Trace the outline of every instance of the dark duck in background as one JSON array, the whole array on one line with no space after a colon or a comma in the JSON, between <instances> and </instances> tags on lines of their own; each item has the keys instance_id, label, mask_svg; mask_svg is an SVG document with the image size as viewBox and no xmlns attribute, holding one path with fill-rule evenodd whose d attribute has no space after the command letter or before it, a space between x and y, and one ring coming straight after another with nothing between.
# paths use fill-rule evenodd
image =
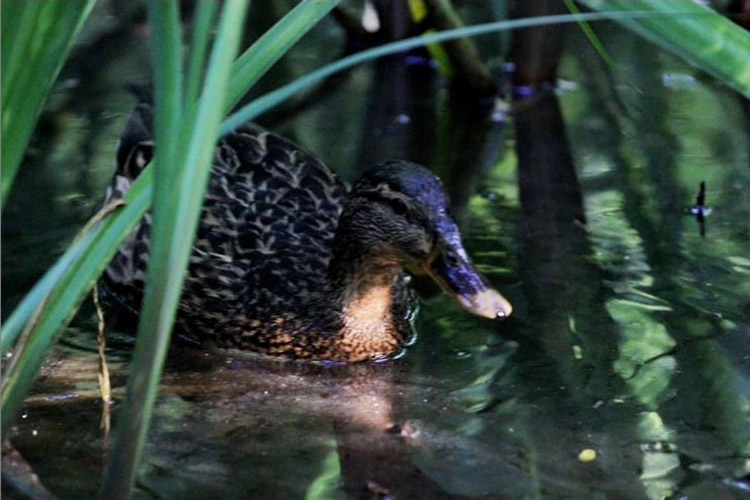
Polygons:
<instances>
[{"instance_id":1,"label":"dark duck in background","mask_svg":"<svg viewBox=\"0 0 750 500\"><path fill-rule=\"evenodd\" d=\"M458 228L447 211L447 199L440 181L424 167L403 161L390 161L372 168L347 192L345 185L326 165L293 143L250 123L219 141L176 322L179 331L192 340L222 347L244 349L271 355L310 359L353 361L382 358L397 353L409 337L409 294L402 268L406 263L420 266L467 311L486 318L502 318L511 314L512 307L477 271L463 248ZM118 251L104 274L103 287L110 298L133 312L139 310L147 268L151 219L148 213ZM144 103L137 105L122 134L117 157L117 170L107 194L107 202L122 196L153 155L151 107Z\"/></svg>"}]
</instances>

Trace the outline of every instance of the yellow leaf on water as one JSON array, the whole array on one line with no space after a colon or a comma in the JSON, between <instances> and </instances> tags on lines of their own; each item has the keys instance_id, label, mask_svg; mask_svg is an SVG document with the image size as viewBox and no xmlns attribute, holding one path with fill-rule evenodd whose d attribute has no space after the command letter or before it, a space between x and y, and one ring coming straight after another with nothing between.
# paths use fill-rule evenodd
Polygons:
<instances>
[{"instance_id":1,"label":"yellow leaf on water","mask_svg":"<svg viewBox=\"0 0 750 500\"><path fill-rule=\"evenodd\" d=\"M579 453L578 457L579 461L584 462L590 462L596 459L597 455L596 451L594 449L586 448L588 449L584 449Z\"/></svg>"}]
</instances>

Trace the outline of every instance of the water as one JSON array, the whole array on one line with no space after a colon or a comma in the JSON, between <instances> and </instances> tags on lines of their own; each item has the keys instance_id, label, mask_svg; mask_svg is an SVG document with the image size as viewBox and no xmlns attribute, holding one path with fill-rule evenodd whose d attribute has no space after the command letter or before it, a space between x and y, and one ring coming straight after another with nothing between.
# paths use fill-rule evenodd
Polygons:
<instances>
[{"instance_id":1,"label":"water","mask_svg":"<svg viewBox=\"0 0 750 500\"><path fill-rule=\"evenodd\" d=\"M747 117L737 96L688 66L614 27L606 29L605 45L620 66L612 74L574 28L560 66L565 85L556 93L538 95L513 106L506 122L478 115L450 98L432 67L392 59L353 71L322 98L291 118L280 111L263 122L320 155L349 181L381 158L404 157L430 166L445 180L470 253L482 271L515 305L512 319L493 323L464 313L429 281L414 279L423 300L417 322L419 339L402 358L384 363L329 367L255 360L177 347L170 354L138 483L137 498L436 498L724 499L749 497L750 412L750 143ZM4 315L61 251L100 202L113 165L115 142L131 101L121 84L144 78L148 55L142 32L127 32L128 54L106 51L95 72L83 69L93 47L79 49L53 99L3 216L3 303ZM87 306L47 364L11 435L12 443L59 498L92 498L99 487L106 447L101 430L91 309ZM326 23L270 77L269 87L318 64L322 53L341 40L336 27ZM113 336L109 355L116 398L123 395L130 350L126 336ZM713 211L701 225L691 213L701 180L707 183L706 203ZM591 462L578 458L583 450L596 451Z\"/></svg>"}]
</instances>

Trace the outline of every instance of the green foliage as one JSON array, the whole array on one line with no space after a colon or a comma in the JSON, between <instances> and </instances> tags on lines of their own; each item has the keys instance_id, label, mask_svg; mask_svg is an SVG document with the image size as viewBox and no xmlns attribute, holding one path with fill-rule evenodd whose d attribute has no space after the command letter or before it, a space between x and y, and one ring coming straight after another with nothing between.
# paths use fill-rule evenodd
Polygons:
<instances>
[{"instance_id":1,"label":"green foliage","mask_svg":"<svg viewBox=\"0 0 750 500\"><path fill-rule=\"evenodd\" d=\"M193 103L183 103L181 51L178 5L175 1L154 0L148 3L150 20L154 31L152 57L155 91L155 156L152 234L160 236L151 240L148 275L142 304L135 349L115 445L109 462L103 490L105 498L126 499L130 497L147 433L183 284L202 205L203 195L208 182L231 66L239 46L248 0L235 0L224 4L216 39L212 52L201 97L193 120L183 122L183 116ZM195 41L207 40L207 34L198 34ZM204 23L199 28L208 30L210 23ZM188 136L187 144L180 142L183 136ZM194 52L203 51L197 45Z\"/></svg>"},{"instance_id":2,"label":"green foliage","mask_svg":"<svg viewBox=\"0 0 750 500\"><path fill-rule=\"evenodd\" d=\"M323 462L320 474L312 481L307 490L305 496L305 500L329 500L341 497L339 490L341 481L341 469L340 462L335 440L329 440L327 443L329 450Z\"/></svg>"},{"instance_id":3,"label":"green foliage","mask_svg":"<svg viewBox=\"0 0 750 500\"><path fill-rule=\"evenodd\" d=\"M4 204L27 145L48 93L68 54L76 35L93 7L95 0L55 0L51 1L3 1L0 5L2 20L1 59L2 69L2 98L1 124L3 145L1 154L2 174L2 200Z\"/></svg>"},{"instance_id":4,"label":"green foliage","mask_svg":"<svg viewBox=\"0 0 750 500\"><path fill-rule=\"evenodd\" d=\"M15 415L27 393L48 351L52 347L57 334L71 319L83 299L111 259L120 243L143 215L151 202L152 174L148 170L130 188L125 198L126 204L115 216L109 217L70 248L51 271L33 291L39 302L29 302L29 296L22 302L23 310L16 309L8 322L21 325L25 313L30 317L38 310L33 326L15 348L11 362L6 371L0 398L2 405L2 434L6 436ZM54 269L64 269L56 281L52 280L57 273Z\"/></svg>"},{"instance_id":5,"label":"green foliage","mask_svg":"<svg viewBox=\"0 0 750 500\"><path fill-rule=\"evenodd\" d=\"M583 33L600 56L609 66L614 68L616 66L599 39L590 24L582 20L579 25ZM576 14L580 13L580 11L573 0L563 0L566 6L571 13Z\"/></svg>"},{"instance_id":6,"label":"green foliage","mask_svg":"<svg viewBox=\"0 0 750 500\"><path fill-rule=\"evenodd\" d=\"M229 112L234 104L259 80L261 76L309 30L338 4L340 0L320 0L300 3L265 33L246 51L237 59L232 69L232 76L227 93L226 106L225 112Z\"/></svg>"},{"instance_id":7,"label":"green foliage","mask_svg":"<svg viewBox=\"0 0 750 500\"><path fill-rule=\"evenodd\" d=\"M584 5L601 12L615 15L618 22L642 36L704 70L750 98L750 33L721 15L709 7L692 1L656 0L581 0ZM620 16L629 13L652 13L656 16L638 17Z\"/></svg>"}]
</instances>

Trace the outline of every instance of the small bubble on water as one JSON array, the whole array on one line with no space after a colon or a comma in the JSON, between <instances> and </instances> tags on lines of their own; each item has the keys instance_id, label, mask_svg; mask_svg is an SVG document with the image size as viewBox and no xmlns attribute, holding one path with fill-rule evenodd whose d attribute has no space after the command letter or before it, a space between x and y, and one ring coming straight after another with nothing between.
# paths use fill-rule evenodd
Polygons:
<instances>
[{"instance_id":1,"label":"small bubble on water","mask_svg":"<svg viewBox=\"0 0 750 500\"><path fill-rule=\"evenodd\" d=\"M38 435L38 431L35 429L36 430L32 430L32 436L36 437Z\"/></svg>"}]
</instances>

